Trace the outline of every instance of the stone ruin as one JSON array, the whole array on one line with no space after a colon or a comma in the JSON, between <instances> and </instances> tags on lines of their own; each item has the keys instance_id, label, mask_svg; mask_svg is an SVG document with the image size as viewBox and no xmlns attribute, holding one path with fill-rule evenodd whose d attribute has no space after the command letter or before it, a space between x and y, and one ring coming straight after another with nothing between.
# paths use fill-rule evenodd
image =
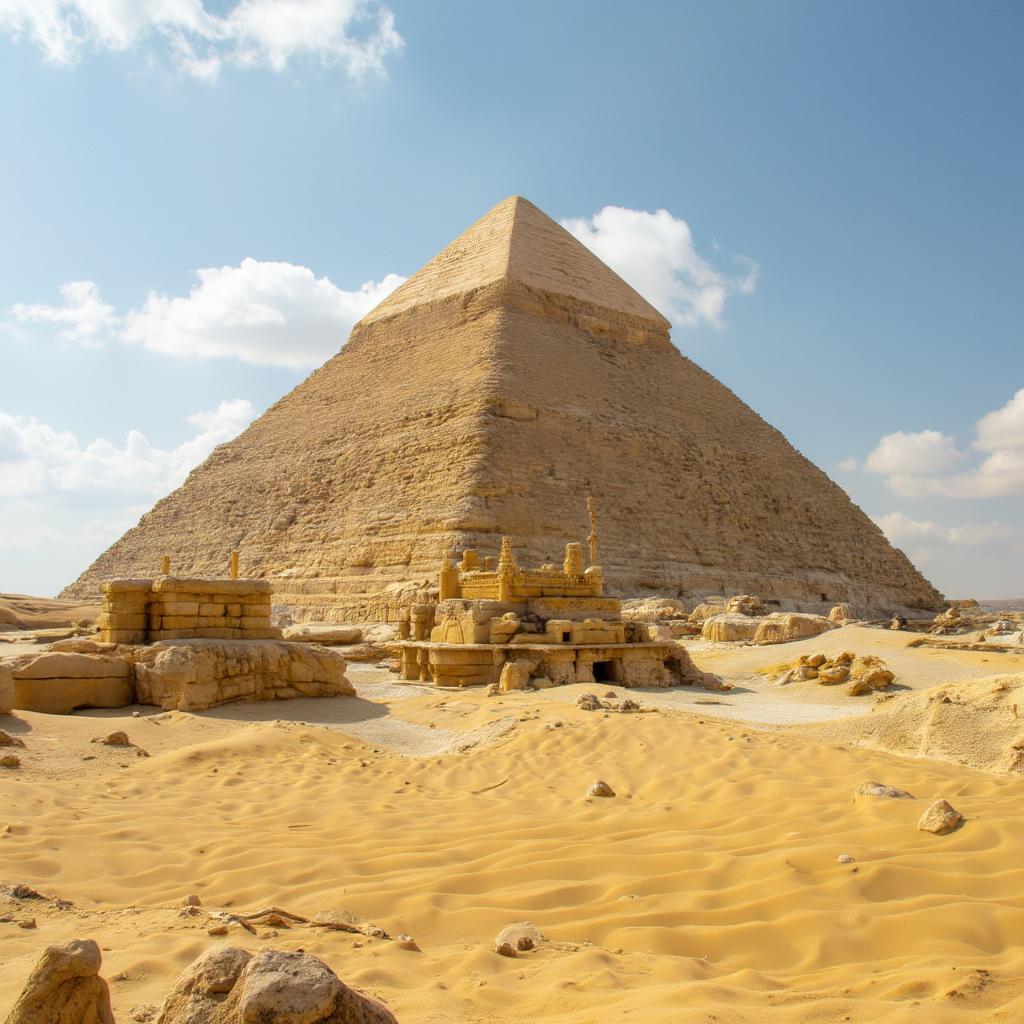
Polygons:
<instances>
[{"instance_id":1,"label":"stone ruin","mask_svg":"<svg viewBox=\"0 0 1024 1024\"><path fill-rule=\"evenodd\" d=\"M685 649L672 641L653 641L648 624L623 620L620 600L603 595L603 574L596 557L597 538L592 503L588 500L591 528L588 544L590 565L585 567L582 543L568 542L561 567L548 563L532 570L518 565L509 537L503 537L497 561L466 548L457 564L446 555L439 571L438 602L413 605L399 623L400 672L403 679L445 686L497 685L503 690L605 681L627 687L644 686L665 687L683 683L717 687L720 681L694 667Z\"/></svg>"},{"instance_id":2,"label":"stone ruin","mask_svg":"<svg viewBox=\"0 0 1024 1024\"><path fill-rule=\"evenodd\" d=\"M64 714L80 708L121 708L135 703L156 705L166 710L198 711L239 700L256 701L355 694L345 674L346 660L338 653L318 645L282 640L281 631L271 625L271 585L268 581L238 578L238 559L233 552L230 578L179 578L169 575L169 559L163 558L163 575L150 579L115 579L102 582L103 610L99 620L100 640L78 639L59 641L43 653L23 656L0 663L0 713L17 710Z\"/></svg>"}]
</instances>

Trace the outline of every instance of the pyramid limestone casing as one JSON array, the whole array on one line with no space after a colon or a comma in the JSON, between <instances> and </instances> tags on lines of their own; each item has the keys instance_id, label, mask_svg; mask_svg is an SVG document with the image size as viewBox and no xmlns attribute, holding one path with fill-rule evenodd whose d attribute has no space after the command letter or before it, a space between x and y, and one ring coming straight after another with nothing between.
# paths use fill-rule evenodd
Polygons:
<instances>
[{"instance_id":1,"label":"pyramid limestone casing","mask_svg":"<svg viewBox=\"0 0 1024 1024\"><path fill-rule=\"evenodd\" d=\"M515 196L498 205L355 326L345 347L232 441L221 447L64 591L63 597L92 598L103 578L152 575L168 553L178 574L223 574L228 551L238 548L246 575L274 578L275 604L295 605L296 617L340 622L395 618L396 604L435 582L444 552L469 546L496 555L502 534L510 535L520 564L560 562L565 543L587 534L585 497L594 494L598 512L599 554L608 592L627 597L653 590L665 594L754 593L813 610L846 601L863 612L943 607L942 598L844 492L724 386L681 354L668 340L668 321L574 238L527 201Z\"/></svg>"}]
</instances>

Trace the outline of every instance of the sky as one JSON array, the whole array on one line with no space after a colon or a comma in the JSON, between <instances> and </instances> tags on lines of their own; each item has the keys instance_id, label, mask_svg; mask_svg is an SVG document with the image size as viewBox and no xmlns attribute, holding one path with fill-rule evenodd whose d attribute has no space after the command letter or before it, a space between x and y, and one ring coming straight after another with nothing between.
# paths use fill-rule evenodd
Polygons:
<instances>
[{"instance_id":1,"label":"sky","mask_svg":"<svg viewBox=\"0 0 1024 1024\"><path fill-rule=\"evenodd\" d=\"M355 321L489 208L510 194L524 195L566 226L671 319L673 343L742 398L831 476L948 597L1024 596L1024 334L1020 312L1024 227L1024 5L1007 2L637 2L522 0L513 6L457 0L436 4L390 0L0 0L0 591L54 595L208 455L339 349Z\"/></svg>"}]
</instances>

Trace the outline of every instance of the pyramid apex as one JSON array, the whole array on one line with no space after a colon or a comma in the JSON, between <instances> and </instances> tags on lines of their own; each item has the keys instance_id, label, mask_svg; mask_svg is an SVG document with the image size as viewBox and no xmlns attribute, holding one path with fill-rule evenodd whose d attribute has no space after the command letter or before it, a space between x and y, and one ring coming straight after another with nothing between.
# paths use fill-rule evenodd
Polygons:
<instances>
[{"instance_id":1,"label":"pyramid apex","mask_svg":"<svg viewBox=\"0 0 1024 1024\"><path fill-rule=\"evenodd\" d=\"M670 325L666 318L574 236L523 195L513 194L500 201L360 321L364 324L386 319L413 307L475 290L501 280L514 280L542 292L583 301L594 306L653 322L658 329L667 331Z\"/></svg>"}]
</instances>

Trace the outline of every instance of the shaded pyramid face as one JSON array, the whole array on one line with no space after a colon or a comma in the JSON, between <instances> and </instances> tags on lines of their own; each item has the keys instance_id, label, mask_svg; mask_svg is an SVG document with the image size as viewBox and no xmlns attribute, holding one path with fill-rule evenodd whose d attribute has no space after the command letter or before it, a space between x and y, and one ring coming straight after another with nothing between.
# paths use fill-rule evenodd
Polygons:
<instances>
[{"instance_id":1,"label":"shaded pyramid face","mask_svg":"<svg viewBox=\"0 0 1024 1024\"><path fill-rule=\"evenodd\" d=\"M592 493L598 512L599 556L609 592L627 596L653 591L673 595L750 592L811 608L846 600L865 612L940 607L942 598L841 490L730 391L671 346L666 319L565 230L524 199L512 197L491 210L355 326L345 347L237 437L217 450L64 592L69 596L93 595L104 577L154 575L166 553L176 574L223 574L230 550L239 549L244 574L275 579L275 603L294 605L298 618L356 622L395 616L396 604L433 584L444 553L469 546L496 555L502 534L510 535L521 565L559 562L566 541L583 539L588 529L584 500Z\"/></svg>"}]
</instances>

